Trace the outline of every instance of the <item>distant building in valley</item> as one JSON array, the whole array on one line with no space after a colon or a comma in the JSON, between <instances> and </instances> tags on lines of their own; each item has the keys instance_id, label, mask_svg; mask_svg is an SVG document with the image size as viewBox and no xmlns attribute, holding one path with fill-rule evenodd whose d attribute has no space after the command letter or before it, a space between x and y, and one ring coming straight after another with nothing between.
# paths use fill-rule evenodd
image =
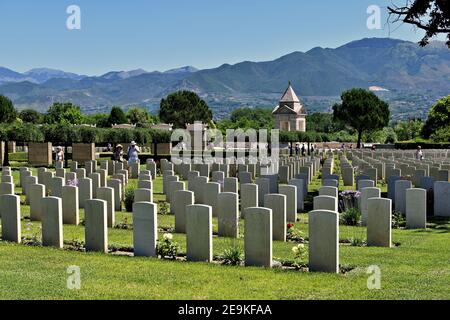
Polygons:
<instances>
[{"instance_id":1,"label":"distant building in valley","mask_svg":"<svg viewBox=\"0 0 450 320\"><path fill-rule=\"evenodd\" d=\"M295 131L306 132L306 112L305 108L303 104L297 96L292 87L291 82L284 93L280 101L278 106L274 109L272 113L274 117L275 124L275 128L284 131Z\"/></svg>"}]
</instances>

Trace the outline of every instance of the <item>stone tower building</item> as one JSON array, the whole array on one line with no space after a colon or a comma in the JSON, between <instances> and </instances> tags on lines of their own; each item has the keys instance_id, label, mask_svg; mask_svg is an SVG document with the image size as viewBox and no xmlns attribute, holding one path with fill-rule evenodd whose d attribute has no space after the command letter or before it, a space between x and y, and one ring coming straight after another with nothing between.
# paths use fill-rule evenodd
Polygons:
<instances>
[{"instance_id":1,"label":"stone tower building","mask_svg":"<svg viewBox=\"0 0 450 320\"><path fill-rule=\"evenodd\" d=\"M275 128L284 131L295 131L306 132L306 111L304 106L297 96L292 87L291 83L289 81L289 85L282 97L280 101L278 106L274 109L272 113L274 117L275 123Z\"/></svg>"}]
</instances>

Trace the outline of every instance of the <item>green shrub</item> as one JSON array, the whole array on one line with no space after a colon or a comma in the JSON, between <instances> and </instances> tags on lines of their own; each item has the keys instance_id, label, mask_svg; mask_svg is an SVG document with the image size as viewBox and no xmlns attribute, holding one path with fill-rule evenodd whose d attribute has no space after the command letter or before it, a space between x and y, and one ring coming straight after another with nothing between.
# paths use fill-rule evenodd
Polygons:
<instances>
[{"instance_id":1,"label":"green shrub","mask_svg":"<svg viewBox=\"0 0 450 320\"><path fill-rule=\"evenodd\" d=\"M125 204L125 208L127 212L132 212L133 210L134 194L135 188L132 186L128 186L125 190L125 201L124 199Z\"/></svg>"},{"instance_id":2,"label":"green shrub","mask_svg":"<svg viewBox=\"0 0 450 320\"><path fill-rule=\"evenodd\" d=\"M163 258L175 259L177 256L179 248L179 245L175 242L173 240L173 235L169 233L167 233L163 235L163 239L158 240L157 243L156 249L157 253L157 255Z\"/></svg>"},{"instance_id":3,"label":"green shrub","mask_svg":"<svg viewBox=\"0 0 450 320\"><path fill-rule=\"evenodd\" d=\"M236 244L234 244L224 250L224 251L220 257L223 260L223 264L230 265L239 265L242 263L244 254L243 249L242 247Z\"/></svg>"},{"instance_id":4,"label":"green shrub","mask_svg":"<svg viewBox=\"0 0 450 320\"><path fill-rule=\"evenodd\" d=\"M354 207L353 208L349 208L342 213L340 218L341 222L343 225L352 226L356 226L360 223L361 217L361 213L359 209Z\"/></svg>"}]
</instances>

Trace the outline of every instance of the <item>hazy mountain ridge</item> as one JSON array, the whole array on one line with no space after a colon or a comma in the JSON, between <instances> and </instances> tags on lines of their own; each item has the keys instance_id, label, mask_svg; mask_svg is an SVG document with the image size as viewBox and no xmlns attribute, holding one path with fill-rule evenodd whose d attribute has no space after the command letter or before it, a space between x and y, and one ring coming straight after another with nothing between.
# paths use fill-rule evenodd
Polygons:
<instances>
[{"instance_id":1,"label":"hazy mountain ridge","mask_svg":"<svg viewBox=\"0 0 450 320\"><path fill-rule=\"evenodd\" d=\"M87 112L107 109L113 105L127 106L137 104L156 109L161 98L176 90L185 89L196 91L211 104L216 114L225 114L233 108L241 106L274 106L290 79L299 97L338 97L342 91L354 87L365 87L378 86L390 90L382 96L395 102L405 112L404 101L411 109L418 110L422 116L437 97L450 94L450 51L443 43L435 42L424 48L410 42L393 39L372 38L354 41L334 49L317 47L305 52L293 52L272 61L254 62L246 61L232 65L225 64L213 69L199 70L189 66L162 72L148 72L141 69L129 71L110 72L98 77L87 77L66 73L48 72L49 79L41 83L34 79L37 73L21 74L5 68L0 68L0 84L6 79L14 79L0 85L0 92L10 97L19 108L31 107L44 110L54 101L71 101L79 105ZM316 104L318 100L325 101L329 99L304 99L311 102L306 110L321 110L328 107L326 103ZM420 105L414 105L415 100L420 101Z\"/></svg>"}]
</instances>

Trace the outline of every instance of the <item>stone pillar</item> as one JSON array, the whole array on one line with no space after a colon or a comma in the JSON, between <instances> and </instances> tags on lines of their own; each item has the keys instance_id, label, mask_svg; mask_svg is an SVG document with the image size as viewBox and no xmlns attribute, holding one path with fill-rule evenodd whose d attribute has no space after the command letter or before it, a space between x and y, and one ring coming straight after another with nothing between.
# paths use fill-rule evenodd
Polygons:
<instances>
[{"instance_id":1,"label":"stone pillar","mask_svg":"<svg viewBox=\"0 0 450 320\"><path fill-rule=\"evenodd\" d=\"M450 182L445 182L439 181L434 183L434 215L437 216L450 217Z\"/></svg>"},{"instance_id":2,"label":"stone pillar","mask_svg":"<svg viewBox=\"0 0 450 320\"><path fill-rule=\"evenodd\" d=\"M131 164L131 178L133 179L137 179L139 175L140 171L140 163L138 162L136 162Z\"/></svg>"},{"instance_id":3,"label":"stone pillar","mask_svg":"<svg viewBox=\"0 0 450 320\"><path fill-rule=\"evenodd\" d=\"M279 193L286 196L286 220L289 222L296 222L297 220L297 187L292 185L281 185L283 186L279 186Z\"/></svg>"},{"instance_id":4,"label":"stone pillar","mask_svg":"<svg viewBox=\"0 0 450 320\"><path fill-rule=\"evenodd\" d=\"M223 237L238 238L239 232L239 208L238 199L239 197L237 193L224 192L219 194L217 198L217 205L218 227L218 236Z\"/></svg>"},{"instance_id":5,"label":"stone pillar","mask_svg":"<svg viewBox=\"0 0 450 320\"><path fill-rule=\"evenodd\" d=\"M220 183L210 182L205 184L204 189L204 202L206 205L211 206L213 216L216 217L218 216L218 207L217 203L218 199L218 196L220 192Z\"/></svg>"},{"instance_id":6,"label":"stone pillar","mask_svg":"<svg viewBox=\"0 0 450 320\"><path fill-rule=\"evenodd\" d=\"M259 207L263 207L264 205L264 197L265 195L270 193L270 180L265 178L257 178L255 182L258 186L258 205Z\"/></svg>"},{"instance_id":7,"label":"stone pillar","mask_svg":"<svg viewBox=\"0 0 450 320\"><path fill-rule=\"evenodd\" d=\"M158 237L157 222L157 209L156 204L145 202L135 202L133 205L133 236L134 256L138 256L153 257L157 255L156 250L156 245Z\"/></svg>"},{"instance_id":8,"label":"stone pillar","mask_svg":"<svg viewBox=\"0 0 450 320\"><path fill-rule=\"evenodd\" d=\"M151 189L144 189L140 188L134 190L134 202L148 202L153 203L153 194Z\"/></svg>"},{"instance_id":9,"label":"stone pillar","mask_svg":"<svg viewBox=\"0 0 450 320\"><path fill-rule=\"evenodd\" d=\"M297 212L299 211L303 211L304 209L304 201L306 189L305 191L304 186L306 181L302 179L292 179L289 181L289 185L294 186L297 188Z\"/></svg>"},{"instance_id":10,"label":"stone pillar","mask_svg":"<svg viewBox=\"0 0 450 320\"><path fill-rule=\"evenodd\" d=\"M404 213L406 212L406 190L412 188L412 184L411 181L405 180L399 180L395 182L395 210L399 212Z\"/></svg>"},{"instance_id":11,"label":"stone pillar","mask_svg":"<svg viewBox=\"0 0 450 320\"><path fill-rule=\"evenodd\" d=\"M100 189L100 178L101 178L99 173L95 172L89 175L89 177L92 181L92 196L93 198L97 198L97 191L99 187Z\"/></svg>"},{"instance_id":12,"label":"stone pillar","mask_svg":"<svg viewBox=\"0 0 450 320\"><path fill-rule=\"evenodd\" d=\"M176 192L174 196L174 200L170 207L174 206L173 209L175 216L175 233L186 233L186 208L190 205L194 205L195 201L194 196L194 192L190 191L181 190Z\"/></svg>"},{"instance_id":13,"label":"stone pillar","mask_svg":"<svg viewBox=\"0 0 450 320\"><path fill-rule=\"evenodd\" d=\"M42 221L43 211L41 204L41 200L46 197L46 193L45 186L40 184L34 184L29 186L30 211L30 220L33 221Z\"/></svg>"},{"instance_id":14,"label":"stone pillar","mask_svg":"<svg viewBox=\"0 0 450 320\"><path fill-rule=\"evenodd\" d=\"M188 190L194 192L195 192L195 184L194 180L198 177L199 177L199 172L197 171L190 171L188 174L188 179L187 177L188 183Z\"/></svg>"},{"instance_id":15,"label":"stone pillar","mask_svg":"<svg viewBox=\"0 0 450 320\"><path fill-rule=\"evenodd\" d=\"M272 210L267 208L258 208L254 207L245 209L245 218L246 216L244 239L245 263L246 266L251 266L272 267L272 247L273 239Z\"/></svg>"},{"instance_id":16,"label":"stone pillar","mask_svg":"<svg viewBox=\"0 0 450 320\"><path fill-rule=\"evenodd\" d=\"M108 253L108 243L107 220L107 203L103 200L93 199L91 200L87 200L85 204L85 236L86 250L89 251L100 251L98 252Z\"/></svg>"},{"instance_id":17,"label":"stone pillar","mask_svg":"<svg viewBox=\"0 0 450 320\"><path fill-rule=\"evenodd\" d=\"M368 200L371 198L380 198L381 196L381 190L378 188L362 188L361 191L360 202L360 206L361 214L362 224L365 225L367 224L368 210Z\"/></svg>"},{"instance_id":18,"label":"stone pillar","mask_svg":"<svg viewBox=\"0 0 450 320\"><path fill-rule=\"evenodd\" d=\"M259 203L258 198L258 185L254 184L242 184L241 187L241 215L244 219L244 213L247 208L258 207Z\"/></svg>"},{"instance_id":19,"label":"stone pillar","mask_svg":"<svg viewBox=\"0 0 450 320\"><path fill-rule=\"evenodd\" d=\"M238 193L238 179L233 177L228 177L224 178L224 183L223 192L227 192Z\"/></svg>"},{"instance_id":20,"label":"stone pillar","mask_svg":"<svg viewBox=\"0 0 450 320\"><path fill-rule=\"evenodd\" d=\"M80 178L78 179L79 193L79 205L80 209L85 208L85 204L87 200L91 200L93 198L92 193L92 180L89 178Z\"/></svg>"},{"instance_id":21,"label":"stone pillar","mask_svg":"<svg viewBox=\"0 0 450 320\"><path fill-rule=\"evenodd\" d=\"M212 207L205 205L190 205L186 207L186 252L188 261L204 261L211 262L213 258L212 224Z\"/></svg>"},{"instance_id":22,"label":"stone pillar","mask_svg":"<svg viewBox=\"0 0 450 320\"><path fill-rule=\"evenodd\" d=\"M392 241L391 229L392 221L392 203L390 199L378 198L370 198L368 202L367 235L367 242L368 246L391 247Z\"/></svg>"},{"instance_id":23,"label":"stone pillar","mask_svg":"<svg viewBox=\"0 0 450 320\"><path fill-rule=\"evenodd\" d=\"M0 195L0 212L2 231L2 241L8 241L17 243L21 243L21 218L20 197L15 195Z\"/></svg>"},{"instance_id":24,"label":"stone pillar","mask_svg":"<svg viewBox=\"0 0 450 320\"><path fill-rule=\"evenodd\" d=\"M109 187L104 187L102 188L98 188L97 193L97 199L103 200L106 201L107 205L107 224L109 228L113 228L115 224L115 204L114 193L114 189Z\"/></svg>"},{"instance_id":25,"label":"stone pillar","mask_svg":"<svg viewBox=\"0 0 450 320\"><path fill-rule=\"evenodd\" d=\"M6 195L11 194L9 195L14 195L14 184L10 183L0 183L0 195Z\"/></svg>"},{"instance_id":26,"label":"stone pillar","mask_svg":"<svg viewBox=\"0 0 450 320\"><path fill-rule=\"evenodd\" d=\"M427 191L424 189L406 189L406 227L410 229L422 229L426 228L427 210Z\"/></svg>"},{"instance_id":27,"label":"stone pillar","mask_svg":"<svg viewBox=\"0 0 450 320\"><path fill-rule=\"evenodd\" d=\"M314 210L327 210L335 212L338 212L337 204L336 199L335 197L327 196L315 196L313 200L313 206Z\"/></svg>"},{"instance_id":28,"label":"stone pillar","mask_svg":"<svg viewBox=\"0 0 450 320\"><path fill-rule=\"evenodd\" d=\"M61 198L55 197L47 197L41 199L42 215L42 238L43 246L51 246L59 248L63 248L63 231L62 208L62 203Z\"/></svg>"},{"instance_id":29,"label":"stone pillar","mask_svg":"<svg viewBox=\"0 0 450 320\"><path fill-rule=\"evenodd\" d=\"M309 270L313 271L335 273L339 273L339 215L337 212L326 210L317 210L309 212Z\"/></svg>"},{"instance_id":30,"label":"stone pillar","mask_svg":"<svg viewBox=\"0 0 450 320\"><path fill-rule=\"evenodd\" d=\"M74 186L64 186L62 189L62 207L63 223L73 225L79 225L79 191L78 187Z\"/></svg>"},{"instance_id":31,"label":"stone pillar","mask_svg":"<svg viewBox=\"0 0 450 320\"><path fill-rule=\"evenodd\" d=\"M273 240L286 241L286 227L287 223L286 214L286 196L279 194L266 194L264 200L264 207L268 208L272 210L273 234Z\"/></svg>"},{"instance_id":32,"label":"stone pillar","mask_svg":"<svg viewBox=\"0 0 450 320\"><path fill-rule=\"evenodd\" d=\"M116 179L112 179L107 181L107 187L110 187L114 189L115 209L115 211L122 211L122 185L120 180Z\"/></svg>"},{"instance_id":33,"label":"stone pillar","mask_svg":"<svg viewBox=\"0 0 450 320\"><path fill-rule=\"evenodd\" d=\"M65 184L64 178L60 177L53 177L51 180L51 185L50 190L51 196L61 198L62 196L62 188Z\"/></svg>"}]
</instances>

